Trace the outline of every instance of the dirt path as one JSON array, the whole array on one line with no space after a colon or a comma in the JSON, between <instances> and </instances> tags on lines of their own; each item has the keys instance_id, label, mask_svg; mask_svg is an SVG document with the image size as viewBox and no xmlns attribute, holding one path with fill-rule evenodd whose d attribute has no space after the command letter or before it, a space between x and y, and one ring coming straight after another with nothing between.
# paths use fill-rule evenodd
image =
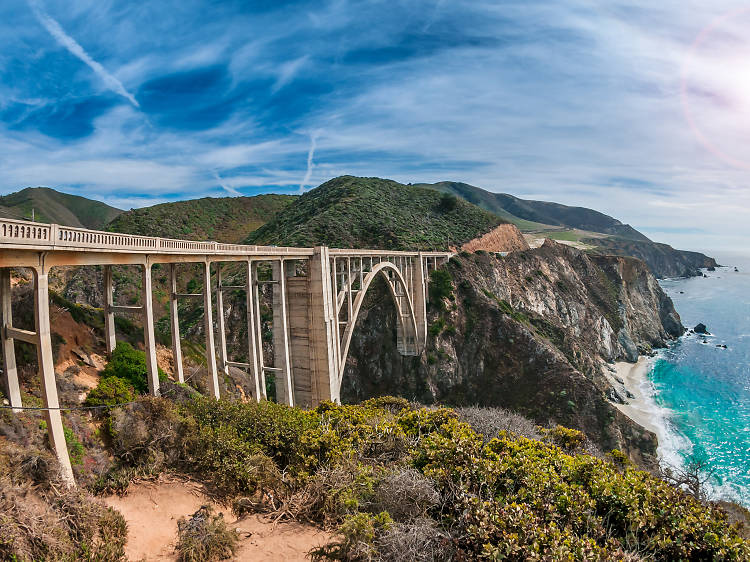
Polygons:
<instances>
[{"instance_id":1,"label":"dirt path","mask_svg":"<svg viewBox=\"0 0 750 562\"><path fill-rule=\"evenodd\" d=\"M296 523L281 523L276 525L261 516L253 515L237 520L227 508L215 504L204 494L200 485L192 482L179 480L131 485L125 497L111 496L103 499L107 504L121 512L128 523L129 538L125 553L130 561L173 561L177 559L174 550L177 537L177 522L180 517L191 515L203 505L212 504L216 513L223 513L228 525L237 530L240 537L239 547L234 560L270 561L303 561L308 559L307 552L328 542L331 535L315 527Z\"/></svg>"}]
</instances>

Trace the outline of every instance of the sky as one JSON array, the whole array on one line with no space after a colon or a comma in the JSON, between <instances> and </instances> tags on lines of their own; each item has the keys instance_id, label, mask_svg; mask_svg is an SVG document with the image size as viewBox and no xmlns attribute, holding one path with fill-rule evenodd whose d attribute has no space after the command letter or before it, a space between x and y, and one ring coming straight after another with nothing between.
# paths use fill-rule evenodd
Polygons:
<instances>
[{"instance_id":1,"label":"sky","mask_svg":"<svg viewBox=\"0 0 750 562\"><path fill-rule=\"evenodd\" d=\"M516 1L386 0L382 1L194 0L4 0L0 5L0 194L31 186L45 186L101 200L124 209L201 196L251 195L267 192L301 193L339 174L386 177L404 182L462 181L497 192L594 208L629 223L656 240L691 249L746 251L750 230L750 5L733 1Z\"/></svg>"}]
</instances>

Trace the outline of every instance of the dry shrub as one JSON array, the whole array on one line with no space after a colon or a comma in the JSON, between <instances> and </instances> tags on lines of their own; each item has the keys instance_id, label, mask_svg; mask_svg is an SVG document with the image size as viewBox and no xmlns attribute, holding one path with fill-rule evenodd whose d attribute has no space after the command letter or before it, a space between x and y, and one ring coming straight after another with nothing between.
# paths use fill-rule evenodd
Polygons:
<instances>
[{"instance_id":1,"label":"dry shrub","mask_svg":"<svg viewBox=\"0 0 750 562\"><path fill-rule=\"evenodd\" d=\"M188 519L182 517L178 522L178 543L176 548L180 562L207 562L230 558L237 549L238 535L234 530L227 527L222 514L212 515L211 506L204 505Z\"/></svg>"},{"instance_id":2,"label":"dry shrub","mask_svg":"<svg viewBox=\"0 0 750 562\"><path fill-rule=\"evenodd\" d=\"M535 423L519 414L502 408L472 406L455 409L460 420L470 425L474 431L482 435L485 442L497 437L503 432L508 432L514 435L521 436L531 439L540 440L542 436Z\"/></svg>"},{"instance_id":3,"label":"dry shrub","mask_svg":"<svg viewBox=\"0 0 750 562\"><path fill-rule=\"evenodd\" d=\"M437 522L428 518L419 518L409 522L393 524L383 533L376 538L375 543L376 552L372 558L374 562L408 561L413 562L435 562L452 560L454 556L452 545L450 538L444 531L439 528Z\"/></svg>"},{"instance_id":4,"label":"dry shrub","mask_svg":"<svg viewBox=\"0 0 750 562\"><path fill-rule=\"evenodd\" d=\"M427 478L418 471L411 468L401 468L388 473L376 484L372 500L368 510L374 513L387 511L395 521L408 521L426 515L429 509L437 505L440 498L433 481Z\"/></svg>"},{"instance_id":5,"label":"dry shrub","mask_svg":"<svg viewBox=\"0 0 750 562\"><path fill-rule=\"evenodd\" d=\"M109 424L112 441L112 449L116 458L132 466L147 465L156 472L184 457L185 448L190 441L191 428L185 426L184 421L174 404L167 400L145 397L138 402L112 412Z\"/></svg>"},{"instance_id":6,"label":"dry shrub","mask_svg":"<svg viewBox=\"0 0 750 562\"><path fill-rule=\"evenodd\" d=\"M77 490L64 491L64 485L56 478L48 490L31 486L30 482L13 482L8 476L0 479L0 560L78 560L115 561L124 560L124 548L127 538L127 526L121 514L99 503L83 491Z\"/></svg>"}]
</instances>

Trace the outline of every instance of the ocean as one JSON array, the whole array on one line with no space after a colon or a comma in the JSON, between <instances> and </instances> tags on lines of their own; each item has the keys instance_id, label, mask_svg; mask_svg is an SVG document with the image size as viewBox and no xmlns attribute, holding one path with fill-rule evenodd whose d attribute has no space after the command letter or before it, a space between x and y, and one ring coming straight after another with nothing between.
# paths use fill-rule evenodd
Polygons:
<instances>
[{"instance_id":1,"label":"ocean","mask_svg":"<svg viewBox=\"0 0 750 562\"><path fill-rule=\"evenodd\" d=\"M672 299L684 325L691 329L699 323L705 324L711 336L687 334L660 352L653 360L648 384L655 407L656 417L661 429L659 453L665 463L683 466L692 459L699 459L706 463L707 487L711 499L729 499L750 508L750 257L716 256L718 262L726 266L706 273L707 277L661 281L662 287Z\"/></svg>"}]
</instances>

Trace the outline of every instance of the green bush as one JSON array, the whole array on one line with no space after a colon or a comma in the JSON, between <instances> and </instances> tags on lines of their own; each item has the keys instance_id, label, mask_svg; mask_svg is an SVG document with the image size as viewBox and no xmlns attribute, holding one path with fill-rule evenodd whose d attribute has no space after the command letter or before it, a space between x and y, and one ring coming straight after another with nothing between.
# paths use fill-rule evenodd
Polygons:
<instances>
[{"instance_id":1,"label":"green bush","mask_svg":"<svg viewBox=\"0 0 750 562\"><path fill-rule=\"evenodd\" d=\"M339 525L337 541L317 552L315 556L344 559L382 559L393 553L394 543L412 550L407 533L416 532L415 539L426 545L428 531L447 545L444 551L455 559L570 560L650 559L659 560L750 560L750 547L728 523L726 514L716 506L706 505L652 475L624 464L622 455L612 454L613 463L582 454L568 454L583 445L583 433L558 426L544 432L544 442L497 430L497 438L489 440L458 419L456 412L447 408L411 408L405 401L391 398L371 400L354 407L325 402L308 411L271 403L235 403L198 398L177 404L149 397L126 409L115 420L114 450L121 471L135 466L186 472L210 485L227 499L241 495L245 504L253 506L253 498L268 497L288 515ZM432 552L440 552L439 545L431 543Z\"/></svg>"},{"instance_id":2,"label":"green bush","mask_svg":"<svg viewBox=\"0 0 750 562\"><path fill-rule=\"evenodd\" d=\"M83 459L85 452L83 445L73 431L69 428L63 426L63 431L70 459L72 465L79 465L83 464Z\"/></svg>"},{"instance_id":3,"label":"green bush","mask_svg":"<svg viewBox=\"0 0 750 562\"><path fill-rule=\"evenodd\" d=\"M148 374L145 353L135 349L127 342L119 341L113 352L110 360L107 364L102 374L102 378L116 377L125 381L130 384L137 393L141 394L148 392ZM166 374L159 368L159 380L166 380Z\"/></svg>"},{"instance_id":4,"label":"green bush","mask_svg":"<svg viewBox=\"0 0 750 562\"><path fill-rule=\"evenodd\" d=\"M433 271L430 275L428 290L430 305L440 310L445 310L445 299L454 300L452 279L450 273L445 269L438 269Z\"/></svg>"},{"instance_id":5,"label":"green bush","mask_svg":"<svg viewBox=\"0 0 750 562\"><path fill-rule=\"evenodd\" d=\"M125 379L115 376L106 376L101 378L97 386L89 392L85 402L87 406L111 405L124 403L132 401L135 396L133 386Z\"/></svg>"}]
</instances>

